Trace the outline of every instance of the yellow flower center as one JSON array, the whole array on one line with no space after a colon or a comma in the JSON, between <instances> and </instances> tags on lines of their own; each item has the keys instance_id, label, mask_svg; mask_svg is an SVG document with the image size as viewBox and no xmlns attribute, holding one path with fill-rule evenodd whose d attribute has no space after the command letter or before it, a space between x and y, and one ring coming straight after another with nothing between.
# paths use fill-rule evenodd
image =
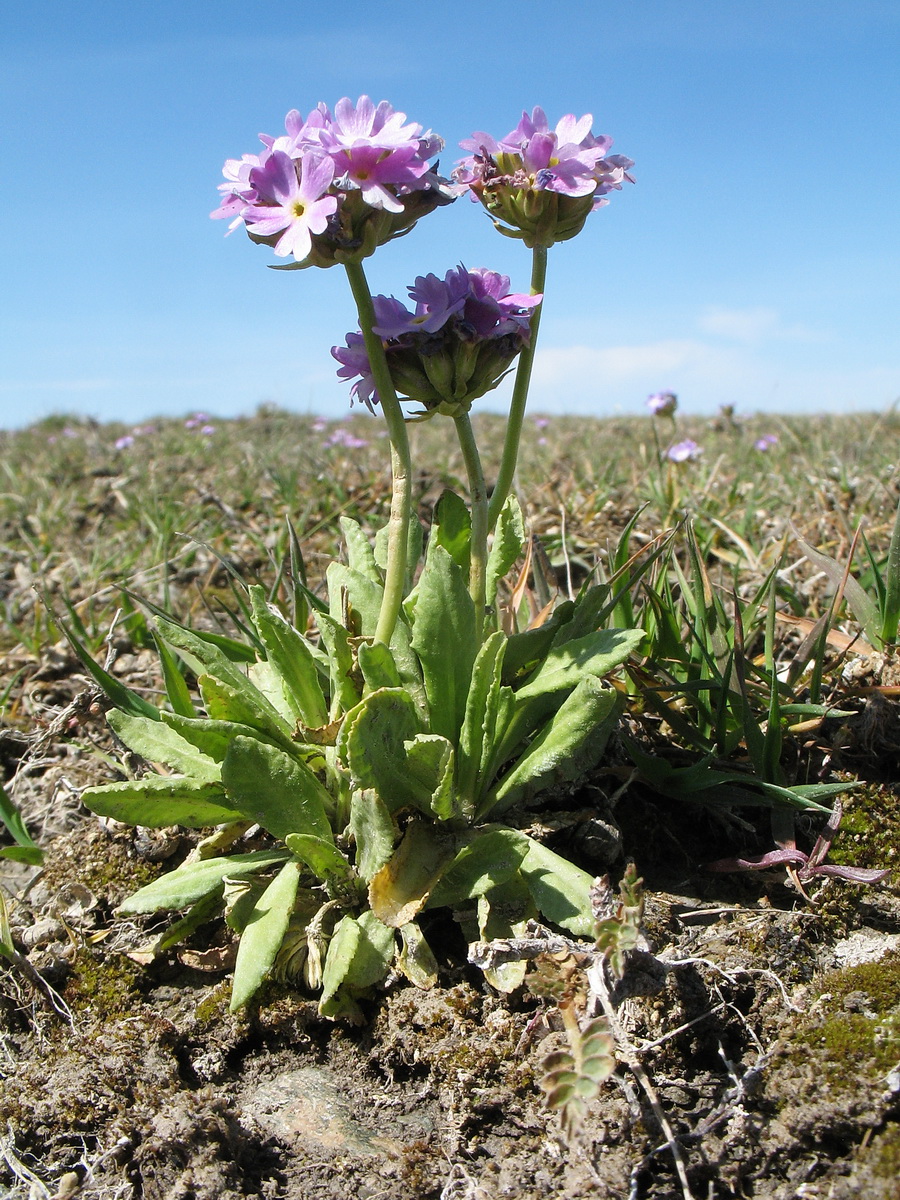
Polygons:
<instances>
[{"instance_id":1,"label":"yellow flower center","mask_svg":"<svg viewBox=\"0 0 900 1200\"><path fill-rule=\"evenodd\" d=\"M294 218L299 218L303 216L305 212L305 204L299 200L293 202L291 208L291 212Z\"/></svg>"}]
</instances>

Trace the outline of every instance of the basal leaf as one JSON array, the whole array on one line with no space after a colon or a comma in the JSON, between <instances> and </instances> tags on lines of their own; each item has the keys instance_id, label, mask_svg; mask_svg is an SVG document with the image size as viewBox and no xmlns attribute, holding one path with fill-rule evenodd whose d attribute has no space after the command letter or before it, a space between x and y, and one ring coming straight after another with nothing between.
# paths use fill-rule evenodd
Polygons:
<instances>
[{"instance_id":1,"label":"basal leaf","mask_svg":"<svg viewBox=\"0 0 900 1200\"><path fill-rule=\"evenodd\" d=\"M531 838L525 838L530 845L519 869L538 908L545 917L579 937L592 936L594 921L591 909L589 892L593 881L590 875Z\"/></svg>"},{"instance_id":2,"label":"basal leaf","mask_svg":"<svg viewBox=\"0 0 900 1200\"><path fill-rule=\"evenodd\" d=\"M469 570L471 534L471 515L465 501L450 489L445 489L439 498L434 511L434 522L430 536L447 551L467 577Z\"/></svg>"},{"instance_id":3,"label":"basal leaf","mask_svg":"<svg viewBox=\"0 0 900 1200\"><path fill-rule=\"evenodd\" d=\"M519 868L528 850L528 839L520 832L507 827L497 826L485 828L471 835L442 873L439 880L432 889L427 903L427 907L452 906L481 895L506 882Z\"/></svg>"},{"instance_id":4,"label":"basal leaf","mask_svg":"<svg viewBox=\"0 0 900 1200\"><path fill-rule=\"evenodd\" d=\"M249 736L271 745L280 744L265 733L248 725L233 721L204 718L189 718L163 711L161 715L163 723L173 729L186 741L204 755L221 764L229 746L236 736Z\"/></svg>"},{"instance_id":5,"label":"basal leaf","mask_svg":"<svg viewBox=\"0 0 900 1200\"><path fill-rule=\"evenodd\" d=\"M350 829L356 844L356 870L367 884L374 875L390 859L397 836L397 828L391 815L375 789L354 790L351 798Z\"/></svg>"},{"instance_id":6,"label":"basal leaf","mask_svg":"<svg viewBox=\"0 0 900 1200\"><path fill-rule=\"evenodd\" d=\"M499 582L504 579L524 550L526 537L523 516L517 499L511 494L507 498L499 515L488 559L486 577L486 603L490 606L494 606Z\"/></svg>"},{"instance_id":7,"label":"basal leaf","mask_svg":"<svg viewBox=\"0 0 900 1200\"><path fill-rule=\"evenodd\" d=\"M370 694L346 716L338 741L338 754L347 764L356 787L376 789L384 802L391 811L408 804L417 803L423 799L422 789L414 790L405 769L406 751L404 743L414 738L418 731L418 719L413 701L402 688L384 688ZM425 793L426 801L431 793Z\"/></svg>"},{"instance_id":8,"label":"basal leaf","mask_svg":"<svg viewBox=\"0 0 900 1200\"><path fill-rule=\"evenodd\" d=\"M553 717L531 743L518 761L489 795L481 807L482 814L502 811L517 802L526 801L541 790L564 781L576 779L596 764L603 752L620 710L619 693L592 675L586 675Z\"/></svg>"},{"instance_id":9,"label":"basal leaf","mask_svg":"<svg viewBox=\"0 0 900 1200\"><path fill-rule=\"evenodd\" d=\"M355 898L357 890L357 878L350 863L331 839L325 839L309 834L289 834L285 840L290 851L305 863L316 876L325 883L330 898Z\"/></svg>"},{"instance_id":10,"label":"basal leaf","mask_svg":"<svg viewBox=\"0 0 900 1200\"><path fill-rule=\"evenodd\" d=\"M222 781L230 803L243 815L259 823L274 836L283 840L291 833L310 833L327 841L333 839L328 814L333 811L334 804L330 793L307 766L283 751L252 738L238 736L229 745L222 767Z\"/></svg>"},{"instance_id":11,"label":"basal leaf","mask_svg":"<svg viewBox=\"0 0 900 1200\"><path fill-rule=\"evenodd\" d=\"M107 712L107 721L120 740L131 750L149 762L164 764L175 771L199 781L216 782L222 778L219 764L211 757L205 754L164 721L135 716L114 709Z\"/></svg>"},{"instance_id":12,"label":"basal leaf","mask_svg":"<svg viewBox=\"0 0 900 1200\"><path fill-rule=\"evenodd\" d=\"M241 878L285 862L289 856L285 849L277 849L189 862L162 876L145 886L123 901L118 910L123 913L142 913L186 908L221 887L224 877Z\"/></svg>"},{"instance_id":13,"label":"basal leaf","mask_svg":"<svg viewBox=\"0 0 900 1200\"><path fill-rule=\"evenodd\" d=\"M203 674L198 679L198 685L208 716L211 720L236 722L264 732L274 739L290 744L292 730L290 725L247 677L243 677L239 685L224 681L211 675Z\"/></svg>"},{"instance_id":14,"label":"basal leaf","mask_svg":"<svg viewBox=\"0 0 900 1200\"><path fill-rule=\"evenodd\" d=\"M334 1018L344 1015L358 1022L360 1015L355 999L384 978L390 968L395 952L395 937L393 929L385 927L370 910L355 918L347 914L336 928L329 947L324 969L319 1010L322 1015Z\"/></svg>"},{"instance_id":15,"label":"basal leaf","mask_svg":"<svg viewBox=\"0 0 900 1200\"><path fill-rule=\"evenodd\" d=\"M340 523L349 569L365 577L381 587L382 578L376 562L373 548L358 522L346 516L341 516Z\"/></svg>"},{"instance_id":16,"label":"basal leaf","mask_svg":"<svg viewBox=\"0 0 900 1200\"><path fill-rule=\"evenodd\" d=\"M420 801L418 806L428 815L433 815L439 820L450 820L461 815L454 784L455 751L448 740L435 734L419 734L405 745L406 754L404 768L411 794L427 796L427 800Z\"/></svg>"},{"instance_id":17,"label":"basal leaf","mask_svg":"<svg viewBox=\"0 0 900 1200\"><path fill-rule=\"evenodd\" d=\"M258 989L271 969L284 938L296 898L300 874L299 863L288 861L258 900L241 935L235 967L230 1008L233 1012L244 1006Z\"/></svg>"},{"instance_id":18,"label":"basal leaf","mask_svg":"<svg viewBox=\"0 0 900 1200\"><path fill-rule=\"evenodd\" d=\"M330 603L329 611L332 619L344 625L352 634L365 637L374 637L380 612L383 594L383 588L381 584L340 563L332 562L325 571Z\"/></svg>"},{"instance_id":19,"label":"basal leaf","mask_svg":"<svg viewBox=\"0 0 900 1200\"><path fill-rule=\"evenodd\" d=\"M489 762L498 732L497 726L500 709L500 696L503 661L508 639L501 632L495 632L484 642L475 660L460 737L457 776L457 786L463 811L469 815L473 814L477 798L479 777Z\"/></svg>"},{"instance_id":20,"label":"basal leaf","mask_svg":"<svg viewBox=\"0 0 900 1200\"><path fill-rule=\"evenodd\" d=\"M419 582L414 622L412 645L421 663L425 689L429 707L431 731L445 737L455 745L462 725L477 647L474 608L463 572L442 546L432 544Z\"/></svg>"},{"instance_id":21,"label":"basal leaf","mask_svg":"<svg viewBox=\"0 0 900 1200\"><path fill-rule=\"evenodd\" d=\"M254 585L250 590L254 624L266 654L268 664L282 682L284 696L291 710L291 720L309 727L319 727L327 722L328 714L315 659L304 637L288 623L280 613L266 602L264 589Z\"/></svg>"},{"instance_id":22,"label":"basal leaf","mask_svg":"<svg viewBox=\"0 0 900 1200\"><path fill-rule=\"evenodd\" d=\"M160 663L168 701L175 713L185 717L195 717L197 713L190 691L175 656L166 643L156 632L151 631Z\"/></svg>"},{"instance_id":23,"label":"basal leaf","mask_svg":"<svg viewBox=\"0 0 900 1200\"><path fill-rule=\"evenodd\" d=\"M401 679L390 648L381 642L365 643L358 645L357 655L359 666L365 682L365 688L368 693L385 687L394 688L401 686Z\"/></svg>"},{"instance_id":24,"label":"basal leaf","mask_svg":"<svg viewBox=\"0 0 900 1200\"><path fill-rule=\"evenodd\" d=\"M220 783L201 781L184 777L151 775L139 780L110 783L84 789L81 798L86 807L97 814L131 824L154 828L179 825L190 828L201 828L233 821L242 815L226 795Z\"/></svg>"},{"instance_id":25,"label":"basal leaf","mask_svg":"<svg viewBox=\"0 0 900 1200\"><path fill-rule=\"evenodd\" d=\"M372 910L383 923L393 928L399 928L411 921L425 904L431 891L456 855L456 840L453 835L435 825L414 818L409 824L401 843L388 862L372 878L369 885L369 899Z\"/></svg>"},{"instance_id":26,"label":"basal leaf","mask_svg":"<svg viewBox=\"0 0 900 1200\"><path fill-rule=\"evenodd\" d=\"M522 702L534 697L571 689L587 674L602 677L624 662L632 651L638 648L644 636L642 629L624 630L609 629L596 631L552 647L537 670L527 682L515 692L517 701Z\"/></svg>"}]
</instances>

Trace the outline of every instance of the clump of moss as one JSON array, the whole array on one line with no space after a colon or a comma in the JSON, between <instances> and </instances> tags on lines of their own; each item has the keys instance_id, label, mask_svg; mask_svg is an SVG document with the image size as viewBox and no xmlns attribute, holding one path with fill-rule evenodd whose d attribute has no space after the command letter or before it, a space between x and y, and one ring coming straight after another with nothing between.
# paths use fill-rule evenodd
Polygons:
<instances>
[{"instance_id":1,"label":"clump of moss","mask_svg":"<svg viewBox=\"0 0 900 1200\"><path fill-rule=\"evenodd\" d=\"M898 837L900 830L900 799L894 786L868 783L862 787L849 791L843 800L844 811L839 832L829 853L829 861L835 864L879 868L888 868L896 864Z\"/></svg>"},{"instance_id":2,"label":"clump of moss","mask_svg":"<svg viewBox=\"0 0 900 1200\"><path fill-rule=\"evenodd\" d=\"M831 1086L839 1087L842 1081L855 1086L861 1076L876 1077L885 1075L900 1060L900 954L892 953L875 962L828 973L819 979L820 1001L817 1014L808 1018L798 1026L787 1049L788 1057L809 1058L811 1052L819 1051L817 1065Z\"/></svg>"},{"instance_id":3,"label":"clump of moss","mask_svg":"<svg viewBox=\"0 0 900 1200\"><path fill-rule=\"evenodd\" d=\"M89 947L81 947L77 952L70 977L65 989L65 1000L75 1012L90 1009L108 1019L128 1016L132 1011L139 980L142 976L142 969L123 955L107 958L96 957Z\"/></svg>"}]
</instances>

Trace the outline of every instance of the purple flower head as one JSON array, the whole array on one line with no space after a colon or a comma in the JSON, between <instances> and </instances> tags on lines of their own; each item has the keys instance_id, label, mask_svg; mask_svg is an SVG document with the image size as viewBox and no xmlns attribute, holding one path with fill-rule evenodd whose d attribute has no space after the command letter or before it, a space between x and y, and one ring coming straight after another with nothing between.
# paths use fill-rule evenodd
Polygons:
<instances>
[{"instance_id":1,"label":"purple flower head","mask_svg":"<svg viewBox=\"0 0 900 1200\"><path fill-rule=\"evenodd\" d=\"M510 236L522 238L527 245L549 245L572 237L580 231L588 214L609 202L605 198L608 192L621 189L624 180L633 181L628 173L633 161L620 155L608 156L613 139L591 133L592 116L565 115L552 130L543 109L535 107L530 115L524 111L518 126L499 142L482 131L459 144L471 154L460 160L452 176L469 189L472 199L480 201L494 218L498 229Z\"/></svg>"},{"instance_id":2,"label":"purple flower head","mask_svg":"<svg viewBox=\"0 0 900 1200\"><path fill-rule=\"evenodd\" d=\"M444 145L437 135L409 122L386 101L376 104L366 95L354 103L346 96L337 103L333 114L322 102L305 118L294 108L285 118L285 133L276 137L260 134L265 149L259 157L251 155L225 162L222 204L211 216L231 219L231 228L244 221L253 239L274 245L279 257L292 256L304 265L330 266L337 262L361 261L379 245L412 227L418 218L455 199L459 192L437 174L430 161ZM292 163L295 177L293 183L283 160ZM323 163L330 164L330 176L324 173Z\"/></svg>"},{"instance_id":3,"label":"purple flower head","mask_svg":"<svg viewBox=\"0 0 900 1200\"><path fill-rule=\"evenodd\" d=\"M114 444L116 450L120 450L125 449L133 445L135 440L133 436L125 434L117 438Z\"/></svg>"},{"instance_id":4,"label":"purple flower head","mask_svg":"<svg viewBox=\"0 0 900 1200\"><path fill-rule=\"evenodd\" d=\"M767 452L778 443L778 435L766 434L755 440L753 444L754 448L760 452Z\"/></svg>"},{"instance_id":5,"label":"purple flower head","mask_svg":"<svg viewBox=\"0 0 900 1200\"><path fill-rule=\"evenodd\" d=\"M667 450L665 456L670 461L676 463L680 463L698 458L702 453L702 449L693 439L686 439L670 446Z\"/></svg>"},{"instance_id":6,"label":"purple flower head","mask_svg":"<svg viewBox=\"0 0 900 1200\"><path fill-rule=\"evenodd\" d=\"M497 385L513 359L529 339L531 313L543 297L509 293L509 277L484 269L469 270L461 266L447 272L443 279L433 274L419 276L408 290L416 306L414 313L394 297L376 296L373 300L376 320L372 330L382 341L393 382L399 394L424 404L426 412L441 411L454 414L468 410L473 400ZM344 347L332 347L332 355L340 364L338 378L352 380L351 401L359 400L371 409L379 400L362 333L349 333Z\"/></svg>"},{"instance_id":7,"label":"purple flower head","mask_svg":"<svg viewBox=\"0 0 900 1200\"><path fill-rule=\"evenodd\" d=\"M673 416L677 408L677 395L671 392L658 392L648 396L646 404L653 416L658 416L669 417Z\"/></svg>"}]
</instances>

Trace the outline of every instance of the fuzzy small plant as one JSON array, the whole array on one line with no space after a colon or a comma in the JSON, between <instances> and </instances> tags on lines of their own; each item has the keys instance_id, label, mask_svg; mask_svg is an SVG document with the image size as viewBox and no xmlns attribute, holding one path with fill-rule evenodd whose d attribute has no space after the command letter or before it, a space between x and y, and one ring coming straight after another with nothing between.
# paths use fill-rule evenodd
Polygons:
<instances>
[{"instance_id":1,"label":"fuzzy small plant","mask_svg":"<svg viewBox=\"0 0 900 1200\"><path fill-rule=\"evenodd\" d=\"M274 250L281 270L340 267L345 270L358 314L358 329L332 350L354 399L383 415L390 444L393 491L389 522L372 540L358 522L343 519L344 559L328 566L324 598L293 581L299 601L290 620L259 585L243 596L242 639L186 626L157 610L155 629L167 694L159 706L127 690L91 661L89 667L114 700L108 721L121 742L151 766L143 776L86 789L82 799L96 813L144 826L213 827L185 862L125 900L122 912L181 914L151 949L165 950L221 913L239 940L231 1006L244 1006L270 976L299 981L318 992L323 1015L360 1020L359 1001L392 971L425 988L437 979L437 956L429 941L432 910L451 911L468 940L513 935L538 914L579 937L591 932L590 876L521 830L515 813L542 791L577 777L598 762L621 709L619 694L606 679L641 641L640 630L609 628L608 588L588 587L529 626L518 621L505 580L526 550L525 524L512 485L541 310L548 249L573 236L626 178L630 160L608 154L611 139L591 133L592 117L565 117L552 129L538 107L501 141L476 133L451 182L432 161L444 143L386 103L363 98L288 114L283 135L262 137L262 151L226 162L221 203L212 215ZM485 206L500 231L532 249L531 291L514 292L507 277L486 268L420 275L409 289L410 306L394 297L371 295L362 263L377 250L465 192ZM468 498L446 491L437 507L426 544L412 501L412 468L407 421L442 419L459 442L468 477ZM473 404L517 365L505 444L490 500L469 413Z\"/></svg>"}]
</instances>

